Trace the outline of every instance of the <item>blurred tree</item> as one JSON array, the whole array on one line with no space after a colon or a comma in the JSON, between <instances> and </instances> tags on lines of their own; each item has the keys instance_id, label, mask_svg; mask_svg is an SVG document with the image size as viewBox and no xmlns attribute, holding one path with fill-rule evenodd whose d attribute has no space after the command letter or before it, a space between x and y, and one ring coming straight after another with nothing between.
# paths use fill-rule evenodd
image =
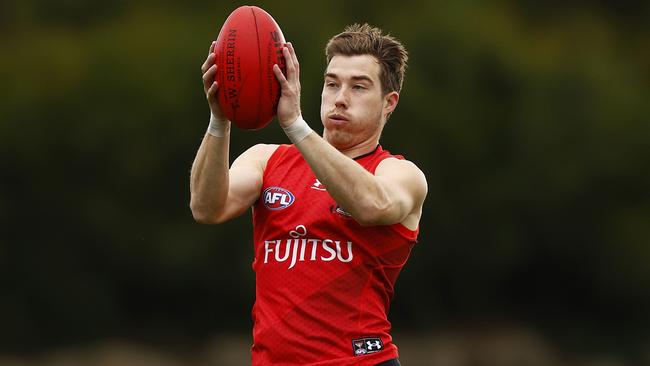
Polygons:
<instances>
[{"instance_id":1,"label":"blurred tree","mask_svg":"<svg viewBox=\"0 0 650 366\"><path fill-rule=\"evenodd\" d=\"M509 318L533 323L570 347L604 346L626 351L640 345L650 326L650 267L649 128L650 64L647 2L609 1L568 3L519 1L475 2L406 1L399 5L336 1L321 4L260 2L274 16L298 51L302 68L304 116L317 130L324 43L347 23L368 21L386 29L405 42L412 56L400 105L382 137L384 146L417 162L428 176L430 190L421 227L421 239L398 284L392 316L396 327L425 331L454 322ZM253 292L251 219L248 215L220 227L204 227L193 223L189 209L188 169L207 125L208 111L200 85L200 66L224 19L238 5L232 2L111 2L90 5L86 2L10 1L0 4L0 42L7 51L0 60L0 272L0 350L29 350L113 335L128 335L150 340L159 337L202 337L222 330L247 332ZM276 125L259 132L234 131L233 156L259 141L287 143Z\"/></svg>"}]
</instances>

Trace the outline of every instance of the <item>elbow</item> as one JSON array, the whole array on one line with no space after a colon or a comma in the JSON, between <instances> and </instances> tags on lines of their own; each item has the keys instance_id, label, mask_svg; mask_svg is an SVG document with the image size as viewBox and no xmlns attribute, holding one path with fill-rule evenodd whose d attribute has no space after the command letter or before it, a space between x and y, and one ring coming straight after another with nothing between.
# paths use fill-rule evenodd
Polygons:
<instances>
[{"instance_id":1,"label":"elbow","mask_svg":"<svg viewBox=\"0 0 650 366\"><path fill-rule=\"evenodd\" d=\"M355 217L355 219L360 226L364 227L368 227L384 225L389 225L391 222L388 221L379 216L369 215L359 215Z\"/></svg>"},{"instance_id":2,"label":"elbow","mask_svg":"<svg viewBox=\"0 0 650 366\"><path fill-rule=\"evenodd\" d=\"M219 223L215 216L209 214L204 211L192 208L192 215L195 221L200 224L210 225L217 224Z\"/></svg>"},{"instance_id":3,"label":"elbow","mask_svg":"<svg viewBox=\"0 0 650 366\"><path fill-rule=\"evenodd\" d=\"M198 204L194 202L190 202L190 207L194 220L198 223L208 225L221 224L223 221L215 210L211 209L205 205Z\"/></svg>"},{"instance_id":4,"label":"elbow","mask_svg":"<svg viewBox=\"0 0 650 366\"><path fill-rule=\"evenodd\" d=\"M366 227L392 224L400 221L392 217L393 207L389 202L379 201L374 201L360 206L357 211L353 216L359 225Z\"/></svg>"},{"instance_id":5,"label":"elbow","mask_svg":"<svg viewBox=\"0 0 650 366\"><path fill-rule=\"evenodd\" d=\"M213 217L212 216L197 214L196 215L193 211L193 217L195 221L196 222L200 224L206 225L210 225L219 224L220 222Z\"/></svg>"},{"instance_id":6,"label":"elbow","mask_svg":"<svg viewBox=\"0 0 650 366\"><path fill-rule=\"evenodd\" d=\"M355 218L355 219L360 226L364 227L368 227L377 226L383 224L378 220L372 218L360 217L359 218Z\"/></svg>"}]
</instances>

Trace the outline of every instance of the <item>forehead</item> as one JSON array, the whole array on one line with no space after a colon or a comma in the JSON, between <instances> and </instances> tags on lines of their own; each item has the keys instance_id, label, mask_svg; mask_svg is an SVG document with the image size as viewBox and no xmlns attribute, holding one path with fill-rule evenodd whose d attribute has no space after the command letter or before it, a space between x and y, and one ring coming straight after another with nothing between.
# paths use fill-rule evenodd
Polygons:
<instances>
[{"instance_id":1,"label":"forehead","mask_svg":"<svg viewBox=\"0 0 650 366\"><path fill-rule=\"evenodd\" d=\"M351 56L339 55L335 55L330 61L325 72L327 74L333 74L342 79L350 78L360 76L364 76L369 77L372 81L377 82L379 81L380 66L376 58L370 55L357 55Z\"/></svg>"}]
</instances>

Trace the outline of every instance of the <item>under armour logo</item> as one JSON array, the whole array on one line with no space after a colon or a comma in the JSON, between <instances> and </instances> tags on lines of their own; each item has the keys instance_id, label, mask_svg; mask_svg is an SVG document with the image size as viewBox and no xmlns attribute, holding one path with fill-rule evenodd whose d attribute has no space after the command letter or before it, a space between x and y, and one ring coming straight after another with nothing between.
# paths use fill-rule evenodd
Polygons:
<instances>
[{"instance_id":1,"label":"under armour logo","mask_svg":"<svg viewBox=\"0 0 650 366\"><path fill-rule=\"evenodd\" d=\"M373 351L373 349L378 350L380 350L382 347L380 340L377 340L373 342L370 341L366 341L367 348L369 351Z\"/></svg>"},{"instance_id":2,"label":"under armour logo","mask_svg":"<svg viewBox=\"0 0 650 366\"><path fill-rule=\"evenodd\" d=\"M317 179L315 181L310 188L313 189L315 189L321 191L326 191L326 189L324 185Z\"/></svg>"},{"instance_id":3,"label":"under armour logo","mask_svg":"<svg viewBox=\"0 0 650 366\"><path fill-rule=\"evenodd\" d=\"M360 356L381 351L383 348L383 343L381 339L376 337L371 337L373 338L368 338L354 339L352 343L353 343L353 352L354 356Z\"/></svg>"}]
</instances>

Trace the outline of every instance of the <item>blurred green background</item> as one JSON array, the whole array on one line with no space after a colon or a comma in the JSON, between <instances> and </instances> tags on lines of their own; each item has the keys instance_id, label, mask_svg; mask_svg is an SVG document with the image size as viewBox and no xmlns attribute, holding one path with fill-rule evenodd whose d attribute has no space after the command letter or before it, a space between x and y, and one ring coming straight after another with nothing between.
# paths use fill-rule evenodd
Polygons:
<instances>
[{"instance_id":1,"label":"blurred green background","mask_svg":"<svg viewBox=\"0 0 650 366\"><path fill-rule=\"evenodd\" d=\"M356 2L336 0L326 2L266 1L254 2L272 14L296 49L301 63L303 116L318 132L325 41L352 22L369 22L400 38L411 53L401 101L383 133L383 146L414 161L425 172L429 185L419 242L399 280L391 312L397 343L409 365L460 365L505 365L508 361L490 361L470 339L506 339L504 349L517 350L522 339L532 336L548 356L529 356L553 365L650 365L650 137L650 3L642 1L434 1ZM254 290L251 214L217 227L195 224L189 209L189 169L208 123L209 112L202 89L200 67L227 14L243 3L227 1L64 1L6 0L0 6L0 352L19 364L23 357L110 340L181 352L222 339L242 338L236 349L247 356ZM288 143L275 122L260 132L234 131L231 151L233 158L257 142ZM454 363L439 355L457 346L460 354L478 356Z\"/></svg>"}]
</instances>

